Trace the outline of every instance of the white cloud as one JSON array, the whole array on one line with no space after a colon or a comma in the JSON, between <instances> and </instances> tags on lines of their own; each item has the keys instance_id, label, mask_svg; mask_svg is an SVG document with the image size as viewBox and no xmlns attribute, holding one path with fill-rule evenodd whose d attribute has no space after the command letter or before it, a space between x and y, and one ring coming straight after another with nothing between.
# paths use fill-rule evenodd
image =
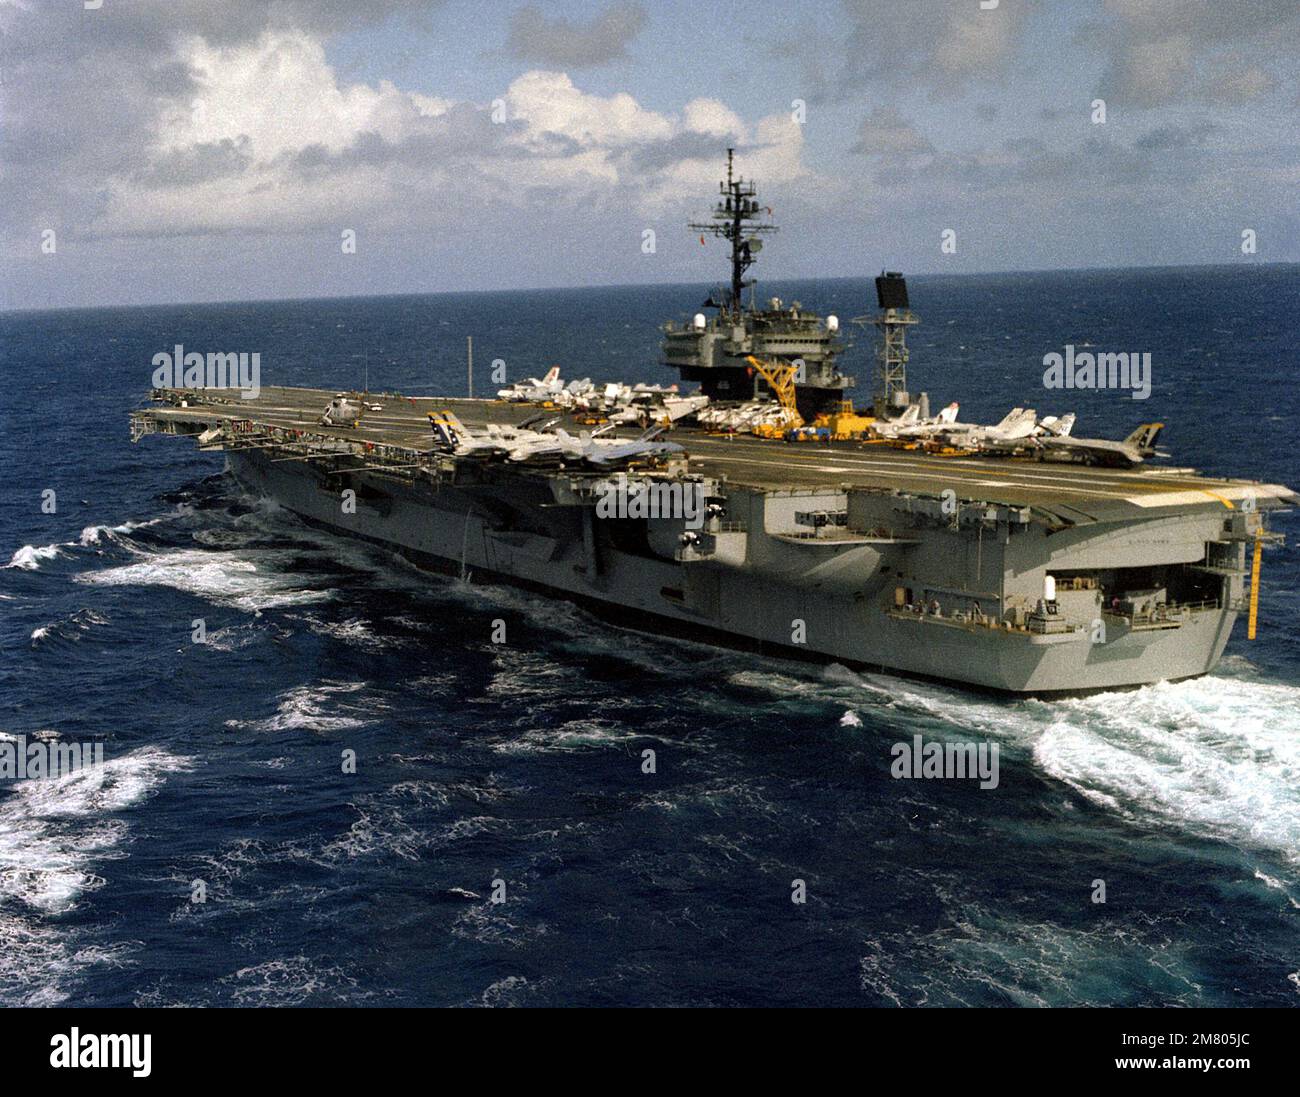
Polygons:
<instances>
[{"instance_id":1,"label":"white cloud","mask_svg":"<svg viewBox=\"0 0 1300 1097\"><path fill-rule=\"evenodd\" d=\"M190 39L183 48L183 57L199 86L196 95L177 117L174 113L159 130L162 148L175 148L227 139L248 138L254 158L264 161L316 143L335 153L349 146L360 132L374 132L393 141L408 135L420 118L444 112L447 106L438 100L408 96L386 81L373 88L364 84L340 86L319 42L301 32L267 33L254 43L219 50L199 38Z\"/></svg>"},{"instance_id":2,"label":"white cloud","mask_svg":"<svg viewBox=\"0 0 1300 1097\"><path fill-rule=\"evenodd\" d=\"M949 3L937 23L937 33L929 62L934 66L943 82L955 87L966 80L999 72L1009 63L1018 45L1023 26L1024 10L1017 8L1004 11L996 8L986 11L976 6Z\"/></svg>"},{"instance_id":3,"label":"white cloud","mask_svg":"<svg viewBox=\"0 0 1300 1097\"><path fill-rule=\"evenodd\" d=\"M534 71L520 76L510 86L505 96L508 119L520 119L526 123L531 134L537 136L551 133L569 138L584 146L614 146L668 138L675 128L669 118L641 107L631 95L623 92L607 97L583 93L565 73Z\"/></svg>"},{"instance_id":4,"label":"white cloud","mask_svg":"<svg viewBox=\"0 0 1300 1097\"><path fill-rule=\"evenodd\" d=\"M805 176L797 127L748 123L718 98L696 98L675 111L649 109L625 90L602 95L583 89L565 71L525 71L500 90L506 118L498 125L491 101L470 101L437 87L406 90L391 80L357 80L341 76L324 48L331 34L389 18L420 18L424 0L380 0L366 13L353 12L351 0L280 0L240 7L222 18L206 0L144 0L95 17L69 7L50 12L0 0L0 65L5 71L5 161L0 167L0 251L24 257L42 229L57 227L61 242L226 234L269 238L349 227L391 233L454 229L459 236L496 232L503 203L531 212L545 204L548 224L565 217L618 219L708 199L728 144L740 146L746 167L772 183Z\"/></svg>"},{"instance_id":5,"label":"white cloud","mask_svg":"<svg viewBox=\"0 0 1300 1097\"><path fill-rule=\"evenodd\" d=\"M745 133L746 127L738 115L724 104L716 99L698 98L687 103L683 110L683 121L686 129L695 132L725 137L729 136L738 137Z\"/></svg>"},{"instance_id":6,"label":"white cloud","mask_svg":"<svg viewBox=\"0 0 1300 1097\"><path fill-rule=\"evenodd\" d=\"M151 141L141 144L131 172L106 179L93 233L101 236L230 232L276 234L363 220L374 229L451 224L476 205L527 204L540 194L547 202L660 212L675 202L696 201L713 190L726 144L742 145L746 172L772 184L808 175L801 162L802 132L783 114L751 127L720 100L690 100L676 116L645 108L629 93L601 95L584 91L565 73L532 70L517 77L503 92L505 121L494 125L491 106L402 91L390 82L341 83L320 42L303 31L266 31L257 38L220 47L193 35L178 44L178 58L192 74L194 93L159 110Z\"/></svg>"}]
</instances>

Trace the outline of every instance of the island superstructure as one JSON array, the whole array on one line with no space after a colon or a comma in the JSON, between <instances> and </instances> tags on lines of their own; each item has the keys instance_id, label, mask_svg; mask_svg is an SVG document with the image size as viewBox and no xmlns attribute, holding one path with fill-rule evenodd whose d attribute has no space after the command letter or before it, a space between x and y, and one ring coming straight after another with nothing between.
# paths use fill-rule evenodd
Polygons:
<instances>
[{"instance_id":1,"label":"island superstructure","mask_svg":"<svg viewBox=\"0 0 1300 1097\"><path fill-rule=\"evenodd\" d=\"M518 584L581 603L616 623L740 648L876 668L1013 693L1051 695L1127 687L1206 674L1215 667L1241 612L1253 615L1261 550L1270 539L1267 515L1298 500L1288 487L1153 466L1115 468L836 441L826 446L712 431L684 417L662 436L621 425L593 438L578 412L523 403L366 393L354 418L321 414L341 397L327 390L266 387L253 400L227 389L155 389L155 405L132 413L133 440L154 433L194 436L201 448L223 452L240 484L318 525L383 544L430 568ZM732 284L713 317L665 333L665 357L712 395L741 401L765 394L745 360L804 364L798 395L809 417L842 411L851 380L839 374L837 326L791 305L760 309L742 302L759 210L753 186L734 176L730 158L716 222L732 248ZM908 303L880 286L879 328L902 322ZM875 415L896 414L910 400L877 391ZM638 506L654 496L698 500L698 508ZM884 340L882 376L899 358Z\"/></svg>"},{"instance_id":2,"label":"island superstructure","mask_svg":"<svg viewBox=\"0 0 1300 1097\"><path fill-rule=\"evenodd\" d=\"M700 383L702 393L716 399L745 401L763 395L767 387L748 360L751 356L801 362L798 390L799 411L807 418L836 408L856 382L839 371L835 358L842 349L837 316L822 318L793 301L788 305L774 297L761 309L755 301L756 284L744 278L763 246L762 237L777 230L770 220L770 211L758 202L756 184L735 174L733 149L728 149L725 181L719 184L719 198L709 219L691 224L692 230L726 240L729 252L730 280L727 286L714 291L702 307L716 309L712 318L697 312L689 325L665 324L662 360L680 370L683 381ZM745 302L745 289L751 290L749 303Z\"/></svg>"}]
</instances>

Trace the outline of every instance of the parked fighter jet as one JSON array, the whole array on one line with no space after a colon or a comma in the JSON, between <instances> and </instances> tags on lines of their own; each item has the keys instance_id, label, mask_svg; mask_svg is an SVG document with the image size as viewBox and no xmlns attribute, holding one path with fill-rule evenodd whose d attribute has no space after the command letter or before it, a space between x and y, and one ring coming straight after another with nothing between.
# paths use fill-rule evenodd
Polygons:
<instances>
[{"instance_id":1,"label":"parked fighter jet","mask_svg":"<svg viewBox=\"0 0 1300 1097\"><path fill-rule=\"evenodd\" d=\"M630 405L677 395L679 386L650 385L643 383L632 385L612 381L602 386L588 386L587 390L575 396L574 406L590 411L607 414Z\"/></svg>"},{"instance_id":2,"label":"parked fighter jet","mask_svg":"<svg viewBox=\"0 0 1300 1097\"><path fill-rule=\"evenodd\" d=\"M1042 433L1016 443L990 442L980 445L980 453L1005 454L1011 452L1031 453L1041 459L1080 462L1085 464L1117 468L1134 467L1156 453L1155 443L1163 428L1163 423L1148 423L1140 426L1122 441L1071 437L1068 433Z\"/></svg>"},{"instance_id":3,"label":"parked fighter jet","mask_svg":"<svg viewBox=\"0 0 1300 1097\"><path fill-rule=\"evenodd\" d=\"M326 407L319 420L321 425L334 426L355 426L367 411L382 411L381 405L350 397L343 393L337 393Z\"/></svg>"},{"instance_id":4,"label":"parked fighter jet","mask_svg":"<svg viewBox=\"0 0 1300 1097\"><path fill-rule=\"evenodd\" d=\"M707 407L698 413L697 420L701 425L713 430L742 433L751 431L760 426L786 427L791 425L789 410L775 400L756 400L739 405Z\"/></svg>"},{"instance_id":5,"label":"parked fighter jet","mask_svg":"<svg viewBox=\"0 0 1300 1097\"><path fill-rule=\"evenodd\" d=\"M996 453L1004 455L1021 454L1033 450L1040 439L1069 437L1076 419L1074 412L1061 416L1045 416L1037 421L1029 433L1021 436L1019 431L1015 431L1005 437L985 436L981 439L975 439L978 451L988 454Z\"/></svg>"},{"instance_id":6,"label":"parked fighter jet","mask_svg":"<svg viewBox=\"0 0 1300 1097\"><path fill-rule=\"evenodd\" d=\"M682 447L675 443L655 441L664 428L655 428L634 439L605 438L600 435L612 428L612 424L596 432L583 432L575 437L563 429L557 429L554 434L526 442L512 451L508 459L515 463L584 462L603 467L640 458L655 458L682 451Z\"/></svg>"},{"instance_id":7,"label":"parked fighter jet","mask_svg":"<svg viewBox=\"0 0 1300 1097\"><path fill-rule=\"evenodd\" d=\"M1010 442L1027 438L1033 434L1037 426L1036 410L1016 407L998 423L991 426L961 423L954 421L934 430L932 437L953 446L974 449L989 442Z\"/></svg>"},{"instance_id":8,"label":"parked fighter jet","mask_svg":"<svg viewBox=\"0 0 1300 1097\"><path fill-rule=\"evenodd\" d=\"M528 446L554 439L544 431L554 425L555 419L541 424L541 429L532 429L533 425L541 422L544 417L536 417L518 425L486 424L481 432L474 432L464 425L452 411L427 413L433 433L435 449L458 456L494 457L499 456L514 458L514 454L524 452Z\"/></svg>"},{"instance_id":9,"label":"parked fighter jet","mask_svg":"<svg viewBox=\"0 0 1300 1097\"><path fill-rule=\"evenodd\" d=\"M531 378L498 391L498 398L515 402L550 402L566 408L577 406L591 394L594 388L590 378L570 381L566 384L559 378L559 367L555 366L541 379Z\"/></svg>"},{"instance_id":10,"label":"parked fighter jet","mask_svg":"<svg viewBox=\"0 0 1300 1097\"><path fill-rule=\"evenodd\" d=\"M608 419L613 423L640 423L644 425L672 423L706 407L711 399L706 395L680 396L674 393L645 393L636 393L627 405L610 414Z\"/></svg>"},{"instance_id":11,"label":"parked fighter jet","mask_svg":"<svg viewBox=\"0 0 1300 1097\"><path fill-rule=\"evenodd\" d=\"M900 416L890 420L877 419L872 425L872 429L876 436L888 439L911 439L926 438L955 423L960 406L954 401L933 417L921 419L919 404L910 404Z\"/></svg>"},{"instance_id":12,"label":"parked fighter jet","mask_svg":"<svg viewBox=\"0 0 1300 1097\"><path fill-rule=\"evenodd\" d=\"M677 443L656 441L664 428L659 427L647 431L635 439L604 438L584 432L576 439L560 428L556 433L565 447L564 452L566 459L578 458L601 467L641 458L656 458L683 451L683 447Z\"/></svg>"},{"instance_id":13,"label":"parked fighter jet","mask_svg":"<svg viewBox=\"0 0 1300 1097\"><path fill-rule=\"evenodd\" d=\"M558 391L562 386L559 381L560 367L555 365L541 379L529 378L524 381L515 383L499 390L497 394L498 398L511 401L521 401L535 399L542 395L550 395Z\"/></svg>"},{"instance_id":14,"label":"parked fighter jet","mask_svg":"<svg viewBox=\"0 0 1300 1097\"><path fill-rule=\"evenodd\" d=\"M552 400L563 407L570 408L578 406L584 397L593 391L595 387L590 378L584 378L580 380L573 380L558 394Z\"/></svg>"}]
</instances>

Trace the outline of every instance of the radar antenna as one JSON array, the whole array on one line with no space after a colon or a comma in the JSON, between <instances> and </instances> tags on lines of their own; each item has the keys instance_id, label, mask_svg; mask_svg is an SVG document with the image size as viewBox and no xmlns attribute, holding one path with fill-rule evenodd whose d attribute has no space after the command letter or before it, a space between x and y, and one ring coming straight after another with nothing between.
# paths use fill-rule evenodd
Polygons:
<instances>
[{"instance_id":1,"label":"radar antenna","mask_svg":"<svg viewBox=\"0 0 1300 1097\"><path fill-rule=\"evenodd\" d=\"M874 409L877 417L884 418L895 416L905 409L912 399L907 389L906 367L908 360L906 329L920 321L910 310L906 282L900 272L883 271L875 280L879 309L878 314L855 317L851 322L860 326L873 325L880 331L882 339L877 349L877 384L874 396ZM928 417L928 401L922 393L923 415Z\"/></svg>"},{"instance_id":2,"label":"radar antenna","mask_svg":"<svg viewBox=\"0 0 1300 1097\"><path fill-rule=\"evenodd\" d=\"M718 305L722 314L738 318L743 308L743 289L754 284L754 280L744 280L745 271L755 262L763 244L760 237L776 231L778 227L763 217L772 212L758 204L755 183L734 174L734 148L727 148L727 179L719 184L720 198L709 221L689 223L691 229L728 240L731 248L731 283L727 300Z\"/></svg>"}]
</instances>

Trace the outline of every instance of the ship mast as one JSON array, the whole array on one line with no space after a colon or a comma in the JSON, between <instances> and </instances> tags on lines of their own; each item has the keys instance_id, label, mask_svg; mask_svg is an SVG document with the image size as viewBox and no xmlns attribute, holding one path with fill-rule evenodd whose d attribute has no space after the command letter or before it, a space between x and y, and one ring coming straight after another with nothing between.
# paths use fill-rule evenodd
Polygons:
<instances>
[{"instance_id":1,"label":"ship mast","mask_svg":"<svg viewBox=\"0 0 1300 1097\"><path fill-rule=\"evenodd\" d=\"M873 325L881 332L881 341L877 351L877 385L874 397L874 409L876 417L885 418L899 415L913 399L907 389L906 369L908 361L906 338L907 328L918 323L918 319L910 310L908 292L905 280L900 272L883 271L875 280L879 309L878 314L855 317L852 322L860 326ZM929 417L928 396L922 392L920 398L922 417Z\"/></svg>"},{"instance_id":2,"label":"ship mast","mask_svg":"<svg viewBox=\"0 0 1300 1097\"><path fill-rule=\"evenodd\" d=\"M776 231L776 226L762 217L771 213L758 205L755 183L734 174L734 148L727 148L727 179L719 184L720 198L708 222L691 222L689 226L694 230L728 240L731 250L731 283L727 300L718 306L723 314L738 320L743 308L743 289L755 283L744 279L745 272L755 262L762 245L760 237Z\"/></svg>"}]
</instances>

